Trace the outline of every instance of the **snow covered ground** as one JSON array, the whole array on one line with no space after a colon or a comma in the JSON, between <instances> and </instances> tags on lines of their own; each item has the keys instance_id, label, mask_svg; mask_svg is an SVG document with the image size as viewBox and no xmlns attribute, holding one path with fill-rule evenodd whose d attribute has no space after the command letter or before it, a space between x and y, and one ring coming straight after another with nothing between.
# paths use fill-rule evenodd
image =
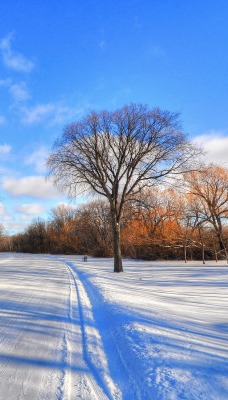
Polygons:
<instances>
[{"instance_id":1,"label":"snow covered ground","mask_svg":"<svg viewBox=\"0 0 228 400\"><path fill-rule=\"evenodd\" d=\"M95 400L109 399L138 400L228 400L228 266L223 262L215 263L209 262L204 265L200 263L124 261L124 274L113 274L112 259L89 259L85 264L79 256L58 256L11 254L0 254L0 400L42 400L72 400L76 399Z\"/></svg>"}]
</instances>

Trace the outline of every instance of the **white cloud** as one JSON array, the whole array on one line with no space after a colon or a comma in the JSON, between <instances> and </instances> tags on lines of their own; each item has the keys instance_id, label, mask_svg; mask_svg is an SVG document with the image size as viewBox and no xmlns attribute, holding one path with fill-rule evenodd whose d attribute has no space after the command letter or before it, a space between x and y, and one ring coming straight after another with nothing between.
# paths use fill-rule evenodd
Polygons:
<instances>
[{"instance_id":1,"label":"white cloud","mask_svg":"<svg viewBox=\"0 0 228 400\"><path fill-rule=\"evenodd\" d=\"M4 116L0 115L0 125L2 125L6 123L6 118Z\"/></svg>"},{"instance_id":2,"label":"white cloud","mask_svg":"<svg viewBox=\"0 0 228 400\"><path fill-rule=\"evenodd\" d=\"M6 87L10 86L11 82L11 79L7 78L8 79L0 80L0 87Z\"/></svg>"},{"instance_id":3,"label":"white cloud","mask_svg":"<svg viewBox=\"0 0 228 400\"><path fill-rule=\"evenodd\" d=\"M54 124L58 124L62 123L67 120L70 120L81 113L81 108L80 110L75 108L73 108L59 104L56 104L54 110L53 117L51 123Z\"/></svg>"},{"instance_id":4,"label":"white cloud","mask_svg":"<svg viewBox=\"0 0 228 400\"><path fill-rule=\"evenodd\" d=\"M35 166L37 172L42 173L46 171L46 160L49 154L49 150L47 147L43 146L41 146L27 157L24 162L25 165L30 165Z\"/></svg>"},{"instance_id":5,"label":"white cloud","mask_svg":"<svg viewBox=\"0 0 228 400\"><path fill-rule=\"evenodd\" d=\"M0 80L0 87L6 88L11 96L13 101L11 105L11 110L13 110L17 116L24 125L30 125L42 123L46 123L50 125L61 124L71 122L75 119L84 114L87 109L91 106L85 99L80 106L73 107L66 105L63 101L43 103L31 104L31 96L25 81L14 81L10 78L4 80ZM0 115L0 125L6 122L4 117Z\"/></svg>"},{"instance_id":6,"label":"white cloud","mask_svg":"<svg viewBox=\"0 0 228 400\"><path fill-rule=\"evenodd\" d=\"M1 202L0 204L0 213L1 217L3 214L4 216L6 212L5 207Z\"/></svg>"},{"instance_id":7,"label":"white cloud","mask_svg":"<svg viewBox=\"0 0 228 400\"><path fill-rule=\"evenodd\" d=\"M11 84L9 88L9 91L15 101L19 102L27 100L30 98L30 94L29 93L26 85L25 82L18 82L20 83Z\"/></svg>"},{"instance_id":8,"label":"white cloud","mask_svg":"<svg viewBox=\"0 0 228 400\"><path fill-rule=\"evenodd\" d=\"M27 204L22 204L15 207L15 211L22 214L28 215L33 215L37 214L38 215L43 213L44 212L44 208L41 204L35 203L31 203Z\"/></svg>"},{"instance_id":9,"label":"white cloud","mask_svg":"<svg viewBox=\"0 0 228 400\"><path fill-rule=\"evenodd\" d=\"M11 221L15 219L10 215L5 215L5 217L4 215L2 219L4 223L6 221Z\"/></svg>"},{"instance_id":10,"label":"white cloud","mask_svg":"<svg viewBox=\"0 0 228 400\"><path fill-rule=\"evenodd\" d=\"M21 117L22 123L27 124L25 125L30 125L46 121L50 124L58 124L70 121L70 122L74 119L83 114L88 107L88 103L86 103L80 107L71 107L58 103L50 103L43 104L39 104L34 106L26 106L20 107L19 112L21 113Z\"/></svg>"},{"instance_id":11,"label":"white cloud","mask_svg":"<svg viewBox=\"0 0 228 400\"><path fill-rule=\"evenodd\" d=\"M50 103L46 103L48 104L41 104L34 106L21 108L22 116L22 122L29 125L31 124L38 123L41 121L46 119L53 115L55 108L54 104Z\"/></svg>"},{"instance_id":12,"label":"white cloud","mask_svg":"<svg viewBox=\"0 0 228 400\"><path fill-rule=\"evenodd\" d=\"M207 162L211 162L221 164L227 167L228 165L228 136L226 136L224 132L219 132L211 131L211 132L195 137L194 140L195 143L202 146L206 153L204 157Z\"/></svg>"},{"instance_id":13,"label":"white cloud","mask_svg":"<svg viewBox=\"0 0 228 400\"><path fill-rule=\"evenodd\" d=\"M0 145L0 153L2 153L6 154L7 153L8 154L11 150L11 146L7 144L3 144L5 145Z\"/></svg>"},{"instance_id":14,"label":"white cloud","mask_svg":"<svg viewBox=\"0 0 228 400\"><path fill-rule=\"evenodd\" d=\"M32 221L34 217L31 215L22 214L20 217L20 219L21 221L30 222Z\"/></svg>"},{"instance_id":15,"label":"white cloud","mask_svg":"<svg viewBox=\"0 0 228 400\"><path fill-rule=\"evenodd\" d=\"M14 99L16 104L13 105L14 110L20 118L21 122L26 125L31 125L46 122L52 125L57 124L64 123L64 121L69 121L74 117L78 116L81 112L81 109L72 108L67 106L62 105L58 103L52 103L52 102L41 104L34 105L24 104L18 104L22 101L29 100L30 96L26 87L23 83L18 83L20 84L10 85L9 90Z\"/></svg>"},{"instance_id":16,"label":"white cloud","mask_svg":"<svg viewBox=\"0 0 228 400\"><path fill-rule=\"evenodd\" d=\"M2 144L4 145L0 145L0 155L4 155L9 154L11 150L11 146L7 144Z\"/></svg>"},{"instance_id":17,"label":"white cloud","mask_svg":"<svg viewBox=\"0 0 228 400\"><path fill-rule=\"evenodd\" d=\"M0 41L0 50L1 50L4 63L7 67L16 71L25 72L29 72L33 70L35 65L33 61L29 59L20 53L13 50L12 49L11 45L12 39L12 33L4 38Z\"/></svg>"},{"instance_id":18,"label":"white cloud","mask_svg":"<svg viewBox=\"0 0 228 400\"><path fill-rule=\"evenodd\" d=\"M13 218L8 212L5 207L3 203L0 203L0 217L1 221L9 221L13 219Z\"/></svg>"},{"instance_id":19,"label":"white cloud","mask_svg":"<svg viewBox=\"0 0 228 400\"><path fill-rule=\"evenodd\" d=\"M0 87L3 87L8 89L10 94L15 102L19 102L27 100L31 98L26 83L23 81L13 83L11 79L7 79L3 80L0 80Z\"/></svg>"},{"instance_id":20,"label":"white cloud","mask_svg":"<svg viewBox=\"0 0 228 400\"><path fill-rule=\"evenodd\" d=\"M28 225L22 222L11 222L9 223L4 223L4 228L8 230L7 231L11 234L17 233L18 232L22 232L27 226Z\"/></svg>"},{"instance_id":21,"label":"white cloud","mask_svg":"<svg viewBox=\"0 0 228 400\"><path fill-rule=\"evenodd\" d=\"M14 197L23 196L29 196L35 198L50 199L57 198L61 196L60 194L50 181L48 183L43 176L27 176L19 179L13 178L5 178L3 181L3 189L9 194Z\"/></svg>"}]
</instances>

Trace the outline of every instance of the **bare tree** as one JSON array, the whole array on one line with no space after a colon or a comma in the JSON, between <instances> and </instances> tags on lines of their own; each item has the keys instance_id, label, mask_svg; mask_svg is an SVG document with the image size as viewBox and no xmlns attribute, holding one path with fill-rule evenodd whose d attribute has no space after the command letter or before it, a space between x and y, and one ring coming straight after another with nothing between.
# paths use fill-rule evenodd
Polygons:
<instances>
[{"instance_id":1,"label":"bare tree","mask_svg":"<svg viewBox=\"0 0 228 400\"><path fill-rule=\"evenodd\" d=\"M89 191L105 197L109 203L113 234L114 272L123 272L120 241L120 226L124 203L139 193L143 188L157 184L169 176L182 173L190 168L189 163L193 164L193 158L196 153L195 147L188 142L181 128L178 115L158 109L149 109L148 106L132 104L113 112L91 112L86 117L79 121L66 126L62 136L56 141L53 151L48 160L49 175L57 186L72 196L76 196L80 191Z\"/></svg>"},{"instance_id":2,"label":"bare tree","mask_svg":"<svg viewBox=\"0 0 228 400\"><path fill-rule=\"evenodd\" d=\"M112 255L112 228L110 216L110 208L108 202L104 200L98 199L99 200L92 201L80 207L77 211L78 223L80 239L81 243L86 244L86 253L98 256L108 256Z\"/></svg>"},{"instance_id":3,"label":"bare tree","mask_svg":"<svg viewBox=\"0 0 228 400\"><path fill-rule=\"evenodd\" d=\"M78 237L76 227L76 208L70 205L60 204L56 207L51 209L50 214L50 218L47 227L49 242L49 246L53 252L58 253L66 253L73 252L77 251L78 243Z\"/></svg>"},{"instance_id":4,"label":"bare tree","mask_svg":"<svg viewBox=\"0 0 228 400\"><path fill-rule=\"evenodd\" d=\"M223 226L228 218L228 169L211 164L208 167L201 171L194 171L186 175L186 180L189 184L189 189L193 196L192 209L197 212L198 218L201 223L208 223L212 225L215 231L218 241L220 250L225 256L228 264L227 238L225 238Z\"/></svg>"}]
</instances>

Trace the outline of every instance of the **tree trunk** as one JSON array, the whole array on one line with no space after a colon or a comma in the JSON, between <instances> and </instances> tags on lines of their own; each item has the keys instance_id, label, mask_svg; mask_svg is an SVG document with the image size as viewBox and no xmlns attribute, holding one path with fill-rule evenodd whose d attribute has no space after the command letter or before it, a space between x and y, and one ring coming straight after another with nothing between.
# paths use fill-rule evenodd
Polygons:
<instances>
[{"instance_id":1,"label":"tree trunk","mask_svg":"<svg viewBox=\"0 0 228 400\"><path fill-rule=\"evenodd\" d=\"M216 264L218 261L218 257L216 249L215 243L212 237L213 245L213 247L215 256Z\"/></svg>"},{"instance_id":2,"label":"tree trunk","mask_svg":"<svg viewBox=\"0 0 228 400\"><path fill-rule=\"evenodd\" d=\"M205 264L205 252L204 243L202 240L202 256L203 264Z\"/></svg>"},{"instance_id":3,"label":"tree trunk","mask_svg":"<svg viewBox=\"0 0 228 400\"><path fill-rule=\"evenodd\" d=\"M186 264L187 262L187 244L185 240L184 242L184 260Z\"/></svg>"},{"instance_id":4,"label":"tree trunk","mask_svg":"<svg viewBox=\"0 0 228 400\"><path fill-rule=\"evenodd\" d=\"M203 234L200 226L198 226L199 236L200 241L201 241L202 257L203 264L205 264L205 254L204 239Z\"/></svg>"},{"instance_id":5,"label":"tree trunk","mask_svg":"<svg viewBox=\"0 0 228 400\"><path fill-rule=\"evenodd\" d=\"M205 254L204 239L203 234L200 233L201 239L202 253L202 259L204 265L205 263Z\"/></svg>"},{"instance_id":6,"label":"tree trunk","mask_svg":"<svg viewBox=\"0 0 228 400\"><path fill-rule=\"evenodd\" d=\"M120 238L120 227L118 222L117 221L116 215L113 215L112 217L113 237L113 244L114 264L114 272L123 272L122 259L121 253Z\"/></svg>"},{"instance_id":7,"label":"tree trunk","mask_svg":"<svg viewBox=\"0 0 228 400\"><path fill-rule=\"evenodd\" d=\"M227 263L228 265L228 254L225 243L224 242L223 233L222 224L220 219L217 219L217 225L214 225L218 239L220 250L224 252Z\"/></svg>"},{"instance_id":8,"label":"tree trunk","mask_svg":"<svg viewBox=\"0 0 228 400\"><path fill-rule=\"evenodd\" d=\"M227 264L228 264L228 255L226 247L224 243L223 238L221 240L223 247L223 249L224 251Z\"/></svg>"},{"instance_id":9,"label":"tree trunk","mask_svg":"<svg viewBox=\"0 0 228 400\"><path fill-rule=\"evenodd\" d=\"M193 260L193 254L192 243L190 246L190 258L192 262Z\"/></svg>"},{"instance_id":10,"label":"tree trunk","mask_svg":"<svg viewBox=\"0 0 228 400\"><path fill-rule=\"evenodd\" d=\"M219 244L220 250L224 252L227 264L228 264L228 255L226 247L224 243L223 236L221 232L219 232L217 233Z\"/></svg>"},{"instance_id":11,"label":"tree trunk","mask_svg":"<svg viewBox=\"0 0 228 400\"><path fill-rule=\"evenodd\" d=\"M186 243L184 243L184 261L186 264L187 260L187 254Z\"/></svg>"}]
</instances>

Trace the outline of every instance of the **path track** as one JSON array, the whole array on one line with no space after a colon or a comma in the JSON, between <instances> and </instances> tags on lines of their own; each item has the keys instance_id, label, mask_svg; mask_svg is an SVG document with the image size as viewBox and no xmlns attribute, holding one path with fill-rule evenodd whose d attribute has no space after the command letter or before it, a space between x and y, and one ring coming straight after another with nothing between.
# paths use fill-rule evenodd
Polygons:
<instances>
[{"instance_id":1,"label":"path track","mask_svg":"<svg viewBox=\"0 0 228 400\"><path fill-rule=\"evenodd\" d=\"M96 370L89 355L88 342L84 318L84 313L89 311L82 308L86 298L86 294L75 271L63 262L49 256L17 255L11 255L1 255L0 262L0 400L72 400L77 399L100 400L112 398L115 387L107 373L100 369Z\"/></svg>"}]
</instances>

